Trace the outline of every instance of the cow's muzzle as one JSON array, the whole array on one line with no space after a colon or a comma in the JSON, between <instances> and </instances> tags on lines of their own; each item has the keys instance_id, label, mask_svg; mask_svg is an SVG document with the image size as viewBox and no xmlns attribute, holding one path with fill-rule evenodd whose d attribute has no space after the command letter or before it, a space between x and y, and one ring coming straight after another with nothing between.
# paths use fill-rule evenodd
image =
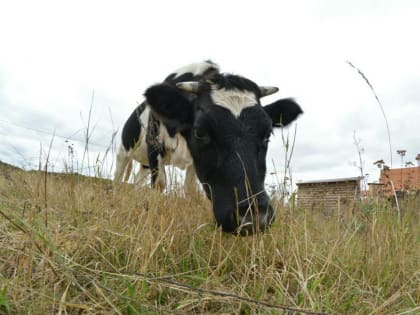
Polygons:
<instances>
[{"instance_id":1,"label":"cow's muzzle","mask_svg":"<svg viewBox=\"0 0 420 315\"><path fill-rule=\"evenodd\" d=\"M260 201L255 200L249 203L247 202L240 202L238 205L238 209L236 215L235 214L237 227L234 234L249 235L260 232L263 232L270 226L274 219L274 210L270 203L269 199L258 200Z\"/></svg>"}]
</instances>

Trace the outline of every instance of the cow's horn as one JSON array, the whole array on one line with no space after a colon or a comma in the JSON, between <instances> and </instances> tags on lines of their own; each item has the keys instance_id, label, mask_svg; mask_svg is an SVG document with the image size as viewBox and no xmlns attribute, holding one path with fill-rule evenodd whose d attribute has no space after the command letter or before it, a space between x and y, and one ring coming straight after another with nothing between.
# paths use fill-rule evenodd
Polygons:
<instances>
[{"instance_id":1,"label":"cow's horn","mask_svg":"<svg viewBox=\"0 0 420 315\"><path fill-rule=\"evenodd\" d=\"M276 93L279 89L277 87L269 86L262 86L258 87L260 88L261 97L267 96Z\"/></svg>"},{"instance_id":2,"label":"cow's horn","mask_svg":"<svg viewBox=\"0 0 420 315\"><path fill-rule=\"evenodd\" d=\"M185 91L193 93L197 93L197 92L199 88L199 83L194 81L188 81L186 82L182 82L176 83L177 88L178 88Z\"/></svg>"}]
</instances>

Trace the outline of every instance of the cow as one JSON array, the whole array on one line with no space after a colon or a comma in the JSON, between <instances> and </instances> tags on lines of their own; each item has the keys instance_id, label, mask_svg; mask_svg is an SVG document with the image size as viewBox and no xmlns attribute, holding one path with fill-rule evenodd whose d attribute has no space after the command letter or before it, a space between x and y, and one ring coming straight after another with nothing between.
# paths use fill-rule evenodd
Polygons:
<instances>
[{"instance_id":1,"label":"cow","mask_svg":"<svg viewBox=\"0 0 420 315\"><path fill-rule=\"evenodd\" d=\"M149 119L140 117L141 125L146 127L146 135L140 136L136 143L140 150L146 149L149 167L152 174L152 185L158 181L159 173L169 159L175 166L182 160L185 167L198 178L206 195L211 202L216 223L226 232L244 235L266 230L275 219L275 212L264 186L266 171L266 156L269 140L274 128L286 127L304 111L292 98L280 99L268 105L261 105L261 98L277 92L279 88L260 86L243 76L220 72L218 66L211 62L207 61L182 68L168 76L163 82L149 87L145 92L145 103L143 113L148 112Z\"/></svg>"}]
</instances>

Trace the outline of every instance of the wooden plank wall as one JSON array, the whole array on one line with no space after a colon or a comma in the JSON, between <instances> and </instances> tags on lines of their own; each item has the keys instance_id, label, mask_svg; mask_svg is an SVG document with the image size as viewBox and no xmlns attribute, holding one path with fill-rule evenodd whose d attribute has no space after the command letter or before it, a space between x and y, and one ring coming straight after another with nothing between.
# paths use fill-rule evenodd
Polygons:
<instances>
[{"instance_id":1,"label":"wooden plank wall","mask_svg":"<svg viewBox=\"0 0 420 315\"><path fill-rule=\"evenodd\" d=\"M328 212L340 210L340 208L344 208L353 207L355 199L359 197L360 193L360 188L359 181L342 181L338 182L331 182L309 183L302 183L298 184L298 207L313 210L319 209Z\"/></svg>"}]
</instances>

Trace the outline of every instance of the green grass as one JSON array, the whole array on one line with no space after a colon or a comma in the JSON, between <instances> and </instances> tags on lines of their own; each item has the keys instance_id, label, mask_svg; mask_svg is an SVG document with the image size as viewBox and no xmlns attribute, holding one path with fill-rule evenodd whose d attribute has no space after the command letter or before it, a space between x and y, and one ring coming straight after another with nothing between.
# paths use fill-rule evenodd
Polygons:
<instances>
[{"instance_id":1,"label":"green grass","mask_svg":"<svg viewBox=\"0 0 420 315\"><path fill-rule=\"evenodd\" d=\"M340 215L327 216L317 212L278 207L276 221L267 233L248 237L238 237L223 233L215 226L209 202L199 194L185 198L179 191L161 194L148 188L136 190L127 185L117 192L112 191L112 182L74 175L45 177L41 172L26 172L0 165L0 313L11 314L276 314L292 314L275 307L282 306L311 311L335 314L420 314L420 199L412 199L403 204L400 219L390 204L361 203L353 212L341 210Z\"/></svg>"}]
</instances>

